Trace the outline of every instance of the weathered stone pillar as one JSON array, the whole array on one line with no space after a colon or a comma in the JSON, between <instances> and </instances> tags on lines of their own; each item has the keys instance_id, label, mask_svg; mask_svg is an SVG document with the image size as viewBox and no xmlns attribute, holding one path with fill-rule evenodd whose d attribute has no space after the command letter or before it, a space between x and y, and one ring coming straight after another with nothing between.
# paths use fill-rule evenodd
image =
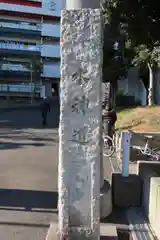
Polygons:
<instances>
[{"instance_id":1,"label":"weathered stone pillar","mask_svg":"<svg viewBox=\"0 0 160 240\"><path fill-rule=\"evenodd\" d=\"M60 138L59 149L59 238L61 240L87 239L98 240L100 236L100 147L101 115L101 98L102 54L102 38L101 11L97 9L66 10L62 10L61 19L61 104L60 127L59 134Z\"/></svg>"},{"instance_id":2,"label":"weathered stone pillar","mask_svg":"<svg viewBox=\"0 0 160 240\"><path fill-rule=\"evenodd\" d=\"M100 212L101 218L103 218L107 216L111 213L112 209L112 203L111 205L112 200L111 195L111 190L109 186L104 179L103 160L103 154L102 150L103 145L101 141L100 145L101 149L100 164L100 187L101 191L100 198L101 207L100 208ZM80 11L82 9L93 9L95 8L100 9L100 0L91 0L93 1L87 0L61 0L62 2L62 8L72 11L76 9ZM101 36L101 40L103 37L103 33ZM99 107L101 110L101 103ZM101 138L102 136L102 132L101 133ZM102 19L102 15L100 18ZM101 29L103 26L101 25ZM104 43L102 43L101 48L103 44ZM101 20L100 25L101 23L102 21ZM102 30L101 33L103 32ZM102 130L102 128L100 129ZM102 95L101 96L102 98ZM102 124L101 125L102 127ZM105 160L106 162L106 159Z\"/></svg>"}]
</instances>

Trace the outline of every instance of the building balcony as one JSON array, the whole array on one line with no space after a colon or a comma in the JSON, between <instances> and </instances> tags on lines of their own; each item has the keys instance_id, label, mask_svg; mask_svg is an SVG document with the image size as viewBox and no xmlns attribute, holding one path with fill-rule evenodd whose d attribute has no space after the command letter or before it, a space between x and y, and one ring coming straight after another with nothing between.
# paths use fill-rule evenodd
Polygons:
<instances>
[{"instance_id":1,"label":"building balcony","mask_svg":"<svg viewBox=\"0 0 160 240\"><path fill-rule=\"evenodd\" d=\"M40 84L35 84L37 85L33 84L0 84L0 93L8 93L6 94L10 93L14 94L18 93L20 94L21 92L21 94L34 92L36 93L40 93L41 89L41 88Z\"/></svg>"},{"instance_id":2,"label":"building balcony","mask_svg":"<svg viewBox=\"0 0 160 240\"><path fill-rule=\"evenodd\" d=\"M19 34L32 37L35 36L40 36L41 34L41 24L37 23L26 22L12 21L1 21L0 19L0 32L1 34L5 34L5 36L9 36Z\"/></svg>"},{"instance_id":3,"label":"building balcony","mask_svg":"<svg viewBox=\"0 0 160 240\"><path fill-rule=\"evenodd\" d=\"M20 63L2 63L0 71L0 79L5 79L14 81L15 80L21 81L25 80L26 81L30 81L31 79L31 71L27 66L24 62L24 64ZM44 62L43 67L43 72L40 76L44 79L60 79L60 64L55 62L50 63ZM33 70L32 74L33 80L34 80L40 77L35 74Z\"/></svg>"},{"instance_id":4,"label":"building balcony","mask_svg":"<svg viewBox=\"0 0 160 240\"><path fill-rule=\"evenodd\" d=\"M18 72L16 71L20 72L18 71L23 72L29 72L29 69L23 64L16 63L18 64L14 63L15 64L9 63L2 63L1 68L0 70L3 71L7 71L16 72L14 71Z\"/></svg>"},{"instance_id":5,"label":"building balcony","mask_svg":"<svg viewBox=\"0 0 160 240\"><path fill-rule=\"evenodd\" d=\"M21 38L23 35L23 37L27 37L29 39L40 39L41 35L41 32L40 31L24 30L18 29L4 28L0 28L0 33L1 37L2 35L7 37L11 37L11 38L15 36L16 37Z\"/></svg>"},{"instance_id":6,"label":"building balcony","mask_svg":"<svg viewBox=\"0 0 160 240\"><path fill-rule=\"evenodd\" d=\"M4 63L6 64L2 64L0 71L0 79L5 79L15 81L13 80L22 81L30 81L31 79L31 70L26 67L25 65L21 64L16 64ZM37 77L36 74L33 72L32 71L32 77L34 82Z\"/></svg>"},{"instance_id":7,"label":"building balcony","mask_svg":"<svg viewBox=\"0 0 160 240\"><path fill-rule=\"evenodd\" d=\"M30 81L30 79L31 77L29 72L17 71L0 71L0 79L2 80L4 79L13 81L17 80L15 81L21 81L19 82L24 81Z\"/></svg>"},{"instance_id":8,"label":"building balcony","mask_svg":"<svg viewBox=\"0 0 160 240\"><path fill-rule=\"evenodd\" d=\"M24 54L28 55L32 53L39 54L41 54L41 45L39 44L24 43L18 42L7 41L3 41L3 43L1 40L0 45L0 52L3 53L3 57L5 53L6 54L12 54L10 55L19 54Z\"/></svg>"},{"instance_id":9,"label":"building balcony","mask_svg":"<svg viewBox=\"0 0 160 240\"><path fill-rule=\"evenodd\" d=\"M0 19L0 28L6 28L17 29L26 30L37 31L41 31L41 24L39 23L26 22L12 21L1 21Z\"/></svg>"}]
</instances>

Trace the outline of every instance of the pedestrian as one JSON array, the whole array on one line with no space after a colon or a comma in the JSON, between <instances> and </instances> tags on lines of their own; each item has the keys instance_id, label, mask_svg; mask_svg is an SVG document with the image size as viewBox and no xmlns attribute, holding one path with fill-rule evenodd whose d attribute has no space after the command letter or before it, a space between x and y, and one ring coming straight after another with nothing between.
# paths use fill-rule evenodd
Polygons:
<instances>
[{"instance_id":1,"label":"pedestrian","mask_svg":"<svg viewBox=\"0 0 160 240\"><path fill-rule=\"evenodd\" d=\"M112 98L112 93L110 84L104 83L102 85L102 113L103 127L104 135L106 135L112 138L115 131L115 124L117 120L117 115L115 110L112 106L111 102Z\"/></svg>"},{"instance_id":2,"label":"pedestrian","mask_svg":"<svg viewBox=\"0 0 160 240\"><path fill-rule=\"evenodd\" d=\"M103 122L104 134L107 135L112 138L114 134L115 130L115 125L117 120L117 116L116 112L114 108L112 108L108 110L106 109L104 110L102 116Z\"/></svg>"},{"instance_id":3,"label":"pedestrian","mask_svg":"<svg viewBox=\"0 0 160 240\"><path fill-rule=\"evenodd\" d=\"M117 120L117 116L116 112L114 108L113 108L109 110L108 113L108 118L110 122L111 128L111 136L112 138L115 132L115 125Z\"/></svg>"},{"instance_id":4,"label":"pedestrian","mask_svg":"<svg viewBox=\"0 0 160 240\"><path fill-rule=\"evenodd\" d=\"M45 127L47 126L47 116L49 111L50 113L50 100L46 97L44 97L40 105L42 120L42 126Z\"/></svg>"}]
</instances>

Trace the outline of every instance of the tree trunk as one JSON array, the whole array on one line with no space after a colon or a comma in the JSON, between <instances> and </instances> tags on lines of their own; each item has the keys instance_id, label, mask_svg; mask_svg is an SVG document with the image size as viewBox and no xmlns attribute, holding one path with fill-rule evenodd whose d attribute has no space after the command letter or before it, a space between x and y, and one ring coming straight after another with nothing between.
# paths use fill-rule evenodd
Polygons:
<instances>
[{"instance_id":1,"label":"tree trunk","mask_svg":"<svg viewBox=\"0 0 160 240\"><path fill-rule=\"evenodd\" d=\"M153 106L154 102L154 97L153 93L154 81L153 66L152 65L148 63L149 75L149 82L148 97L148 104L149 106Z\"/></svg>"}]
</instances>

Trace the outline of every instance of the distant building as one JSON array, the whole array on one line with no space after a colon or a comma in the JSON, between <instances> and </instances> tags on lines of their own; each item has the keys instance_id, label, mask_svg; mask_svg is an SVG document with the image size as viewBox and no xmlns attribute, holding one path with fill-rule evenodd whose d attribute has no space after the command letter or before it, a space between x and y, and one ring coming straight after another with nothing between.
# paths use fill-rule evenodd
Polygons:
<instances>
[{"instance_id":1,"label":"distant building","mask_svg":"<svg viewBox=\"0 0 160 240\"><path fill-rule=\"evenodd\" d=\"M60 47L59 43L60 37L60 0L0 0L0 97L4 97L8 95L13 98L16 97L24 97L29 98L32 91L38 99L41 95L52 96L53 92L58 94L60 74ZM43 73L42 71L39 78L35 74L35 69L32 69L31 65L32 59L37 59L42 65Z\"/></svg>"},{"instance_id":2,"label":"distant building","mask_svg":"<svg viewBox=\"0 0 160 240\"><path fill-rule=\"evenodd\" d=\"M133 68L130 68L128 73L128 77L122 81L118 81L118 90L122 91L124 95L131 96L133 96L134 97L136 102L139 102L140 105L144 106L148 104L148 93L141 78L139 73L139 69L135 67L131 67ZM160 105L160 69L158 69L154 76L154 84L153 88L154 98L154 104Z\"/></svg>"}]
</instances>

